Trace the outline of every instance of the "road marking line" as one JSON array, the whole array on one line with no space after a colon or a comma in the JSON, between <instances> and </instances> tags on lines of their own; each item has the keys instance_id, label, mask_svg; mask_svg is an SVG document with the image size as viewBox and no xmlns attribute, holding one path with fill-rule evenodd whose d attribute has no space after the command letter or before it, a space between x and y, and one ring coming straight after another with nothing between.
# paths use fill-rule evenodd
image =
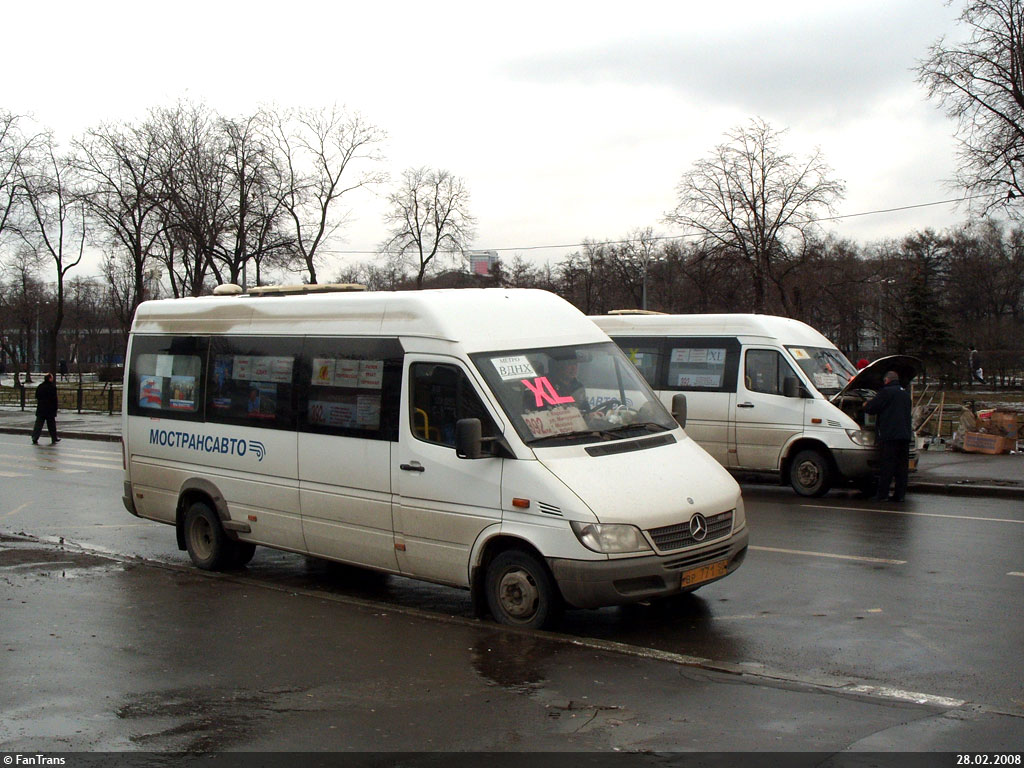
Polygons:
<instances>
[{"instance_id":1,"label":"road marking line","mask_svg":"<svg viewBox=\"0 0 1024 768\"><path fill-rule=\"evenodd\" d=\"M83 469L66 469L58 467L37 466L33 469L44 471L72 474L70 473L84 473L87 471Z\"/></svg>"},{"instance_id":2,"label":"road marking line","mask_svg":"<svg viewBox=\"0 0 1024 768\"><path fill-rule=\"evenodd\" d=\"M1010 572L1006 575L1011 576L1024 577L1024 572Z\"/></svg>"},{"instance_id":3,"label":"road marking line","mask_svg":"<svg viewBox=\"0 0 1024 768\"><path fill-rule=\"evenodd\" d=\"M75 460L75 454L71 454L71 458L59 457L55 455L40 456L36 458L59 464L63 466L83 466L92 468L109 469L117 471L124 471L120 462L100 463L96 463L98 460L91 457L78 457L82 460ZM21 459L25 457L4 454L0 454L0 458ZM39 465L35 465L36 468L49 468Z\"/></svg>"},{"instance_id":4,"label":"road marking line","mask_svg":"<svg viewBox=\"0 0 1024 768\"><path fill-rule=\"evenodd\" d=\"M759 546L749 546L750 549L755 550L779 553L818 557L847 560L862 562L890 564L906 564L907 561L860 556L843 555L839 554L805 551Z\"/></svg>"},{"instance_id":5,"label":"road marking line","mask_svg":"<svg viewBox=\"0 0 1024 768\"><path fill-rule=\"evenodd\" d=\"M934 513L915 512L874 508L841 507L835 506L805 504L801 506L813 509L824 509L840 511L848 511L871 512L898 515L919 516L976 521L1003 522L1017 524L1024 524L1024 520L1019 520L1004 518L996 518Z\"/></svg>"},{"instance_id":6,"label":"road marking line","mask_svg":"<svg viewBox=\"0 0 1024 768\"><path fill-rule=\"evenodd\" d=\"M29 475L22 473L4 472L0 472L0 477L11 478L26 477Z\"/></svg>"},{"instance_id":7,"label":"road marking line","mask_svg":"<svg viewBox=\"0 0 1024 768\"><path fill-rule=\"evenodd\" d=\"M842 690L885 698L922 704L934 705L944 707L956 708L964 705L966 701L957 699L915 692L907 691L901 689L883 686L857 685Z\"/></svg>"},{"instance_id":8,"label":"road marking line","mask_svg":"<svg viewBox=\"0 0 1024 768\"><path fill-rule=\"evenodd\" d=\"M12 517L23 509L29 506L29 502L21 505L13 510L1 516L5 518Z\"/></svg>"}]
</instances>

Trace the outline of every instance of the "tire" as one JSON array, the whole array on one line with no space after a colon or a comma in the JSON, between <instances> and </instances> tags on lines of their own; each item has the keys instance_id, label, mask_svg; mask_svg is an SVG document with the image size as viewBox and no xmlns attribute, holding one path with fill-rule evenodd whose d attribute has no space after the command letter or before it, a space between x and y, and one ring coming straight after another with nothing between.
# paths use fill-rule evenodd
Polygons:
<instances>
[{"instance_id":1,"label":"tire","mask_svg":"<svg viewBox=\"0 0 1024 768\"><path fill-rule=\"evenodd\" d=\"M537 629L550 625L562 614L562 599L545 565L532 555L522 550L512 549L501 553L488 565L485 588L488 606L493 617L498 623L524 628Z\"/></svg>"},{"instance_id":2,"label":"tire","mask_svg":"<svg viewBox=\"0 0 1024 768\"><path fill-rule=\"evenodd\" d=\"M187 550L194 565L203 570L220 570L231 564L232 544L224 532L218 517L205 502L194 502L187 510L184 521L184 536Z\"/></svg>"},{"instance_id":3,"label":"tire","mask_svg":"<svg viewBox=\"0 0 1024 768\"><path fill-rule=\"evenodd\" d=\"M252 560L257 546L249 542L237 541L232 541L230 549L229 567L234 568L242 568Z\"/></svg>"},{"instance_id":4,"label":"tire","mask_svg":"<svg viewBox=\"0 0 1024 768\"><path fill-rule=\"evenodd\" d=\"M832 485L832 470L828 459L817 450L808 449L799 451L794 458L790 465L789 474L790 485L798 495L806 497L820 497L829 491Z\"/></svg>"}]
</instances>

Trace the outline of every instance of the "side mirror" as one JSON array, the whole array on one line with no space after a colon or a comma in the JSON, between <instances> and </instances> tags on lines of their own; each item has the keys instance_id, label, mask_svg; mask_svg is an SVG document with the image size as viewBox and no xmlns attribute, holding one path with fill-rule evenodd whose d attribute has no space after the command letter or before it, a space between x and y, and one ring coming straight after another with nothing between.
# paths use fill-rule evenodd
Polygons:
<instances>
[{"instance_id":1,"label":"side mirror","mask_svg":"<svg viewBox=\"0 0 1024 768\"><path fill-rule=\"evenodd\" d=\"M456 424L456 453L459 458L470 459L477 459L482 458L482 428L480 419L475 418L459 419Z\"/></svg>"},{"instance_id":2,"label":"side mirror","mask_svg":"<svg viewBox=\"0 0 1024 768\"><path fill-rule=\"evenodd\" d=\"M687 405L686 394L678 393L673 396L671 406L671 412L673 417L682 428L685 428L687 417Z\"/></svg>"},{"instance_id":3,"label":"side mirror","mask_svg":"<svg viewBox=\"0 0 1024 768\"><path fill-rule=\"evenodd\" d=\"M805 391L798 379L794 377L788 377L784 379L783 386L783 393L786 398L803 398L805 395Z\"/></svg>"}]
</instances>

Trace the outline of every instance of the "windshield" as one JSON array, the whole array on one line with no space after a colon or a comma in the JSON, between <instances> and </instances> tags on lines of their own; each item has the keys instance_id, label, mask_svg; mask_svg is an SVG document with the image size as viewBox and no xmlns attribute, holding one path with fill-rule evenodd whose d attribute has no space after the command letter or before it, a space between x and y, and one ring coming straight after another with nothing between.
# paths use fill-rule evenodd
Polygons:
<instances>
[{"instance_id":1,"label":"windshield","mask_svg":"<svg viewBox=\"0 0 1024 768\"><path fill-rule=\"evenodd\" d=\"M856 374L856 369L844 355L836 349L832 348L787 346L787 348L796 362L822 395L830 395L839 392Z\"/></svg>"},{"instance_id":2,"label":"windshield","mask_svg":"<svg viewBox=\"0 0 1024 768\"><path fill-rule=\"evenodd\" d=\"M637 371L614 343L593 345L554 347L475 354L471 357L524 441L534 445L549 445L618 439L674 429L678 425L651 391Z\"/></svg>"}]
</instances>

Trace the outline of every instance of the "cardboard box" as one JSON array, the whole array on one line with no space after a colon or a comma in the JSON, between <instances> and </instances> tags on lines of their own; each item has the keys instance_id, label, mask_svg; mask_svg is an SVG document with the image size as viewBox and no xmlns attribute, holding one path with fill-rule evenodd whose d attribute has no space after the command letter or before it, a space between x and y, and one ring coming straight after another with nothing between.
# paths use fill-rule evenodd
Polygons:
<instances>
[{"instance_id":1,"label":"cardboard box","mask_svg":"<svg viewBox=\"0 0 1024 768\"><path fill-rule=\"evenodd\" d=\"M1014 449L1015 441L1006 437L976 432L966 432L964 440L963 451L995 455L1009 452Z\"/></svg>"},{"instance_id":2,"label":"cardboard box","mask_svg":"<svg viewBox=\"0 0 1024 768\"><path fill-rule=\"evenodd\" d=\"M1020 429L1018 415L1015 411L996 410L991 416L991 427L988 431L993 434L997 434L1003 436L1016 440L1018 438Z\"/></svg>"}]
</instances>

